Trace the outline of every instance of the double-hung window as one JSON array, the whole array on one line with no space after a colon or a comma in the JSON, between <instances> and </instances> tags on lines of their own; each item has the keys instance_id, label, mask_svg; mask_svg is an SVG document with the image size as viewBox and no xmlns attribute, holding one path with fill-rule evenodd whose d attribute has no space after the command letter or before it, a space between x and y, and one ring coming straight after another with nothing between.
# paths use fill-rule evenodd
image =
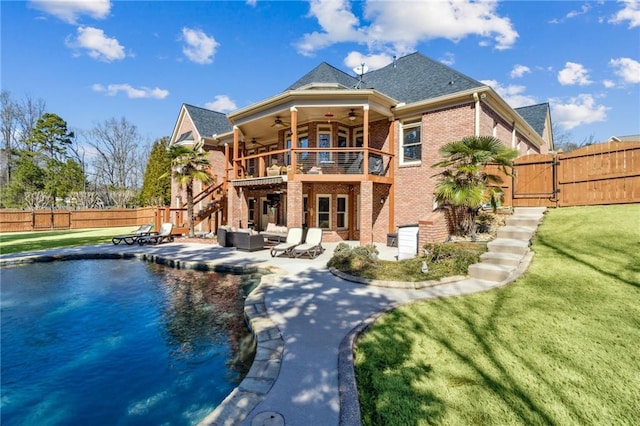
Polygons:
<instances>
[{"instance_id":1,"label":"double-hung window","mask_svg":"<svg viewBox=\"0 0 640 426\"><path fill-rule=\"evenodd\" d=\"M422 150L421 119L418 119L404 122L402 126L402 133L401 140L402 144L400 154L400 164L415 164L421 162L422 156Z\"/></svg>"}]
</instances>

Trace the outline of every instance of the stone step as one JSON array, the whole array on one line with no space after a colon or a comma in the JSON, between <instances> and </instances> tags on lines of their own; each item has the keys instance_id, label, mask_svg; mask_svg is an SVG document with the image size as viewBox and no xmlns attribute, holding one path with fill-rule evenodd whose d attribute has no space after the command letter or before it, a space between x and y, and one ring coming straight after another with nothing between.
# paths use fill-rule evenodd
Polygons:
<instances>
[{"instance_id":1,"label":"stone step","mask_svg":"<svg viewBox=\"0 0 640 426\"><path fill-rule=\"evenodd\" d=\"M487 244L488 250L489 252L508 253L514 254L521 255L528 253L529 249L529 241L505 238L497 238Z\"/></svg>"},{"instance_id":2,"label":"stone step","mask_svg":"<svg viewBox=\"0 0 640 426\"><path fill-rule=\"evenodd\" d=\"M516 215L513 215L505 219L505 224L508 226L520 226L536 228L542 220L543 215L539 214L520 214Z\"/></svg>"},{"instance_id":3,"label":"stone step","mask_svg":"<svg viewBox=\"0 0 640 426\"><path fill-rule=\"evenodd\" d=\"M481 280L487 281L500 282L505 280L517 269L513 266L499 265L487 263L475 263L477 264L469 265L468 272L469 277Z\"/></svg>"},{"instance_id":4,"label":"stone step","mask_svg":"<svg viewBox=\"0 0 640 426\"><path fill-rule=\"evenodd\" d=\"M535 232L535 227L519 226L503 226L498 229L497 234L498 238L516 239L525 240L530 240Z\"/></svg>"},{"instance_id":5,"label":"stone step","mask_svg":"<svg viewBox=\"0 0 640 426\"><path fill-rule=\"evenodd\" d=\"M514 215L521 214L542 214L546 213L547 207L514 207L513 209L513 213Z\"/></svg>"},{"instance_id":6,"label":"stone step","mask_svg":"<svg viewBox=\"0 0 640 426\"><path fill-rule=\"evenodd\" d=\"M481 262L486 263L498 265L510 266L517 267L521 262L523 258L523 255L508 253L491 252L487 252L480 255Z\"/></svg>"}]
</instances>

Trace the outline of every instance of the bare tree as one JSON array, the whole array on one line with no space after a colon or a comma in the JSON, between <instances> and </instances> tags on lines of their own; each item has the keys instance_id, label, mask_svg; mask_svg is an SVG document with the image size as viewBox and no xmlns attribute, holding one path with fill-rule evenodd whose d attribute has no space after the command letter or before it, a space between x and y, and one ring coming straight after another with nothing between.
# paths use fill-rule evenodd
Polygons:
<instances>
[{"instance_id":1,"label":"bare tree","mask_svg":"<svg viewBox=\"0 0 640 426\"><path fill-rule=\"evenodd\" d=\"M0 184L5 185L11 180L12 161L12 151L15 144L14 140L17 124L17 120L18 108L14 101L12 100L8 91L4 90L0 93L0 102L1 106L0 115L0 131L2 138L2 147L0 153Z\"/></svg>"},{"instance_id":2,"label":"bare tree","mask_svg":"<svg viewBox=\"0 0 640 426\"><path fill-rule=\"evenodd\" d=\"M100 123L87 133L87 143L97 151L93 166L97 185L112 189L138 189L141 185L147 154L142 145L142 141L136 126L128 121L123 117L119 120L112 118Z\"/></svg>"},{"instance_id":3,"label":"bare tree","mask_svg":"<svg viewBox=\"0 0 640 426\"><path fill-rule=\"evenodd\" d=\"M134 200L136 196L136 192L128 189L120 190L111 191L109 194L114 206L117 208L126 208L128 204L129 204Z\"/></svg>"},{"instance_id":4,"label":"bare tree","mask_svg":"<svg viewBox=\"0 0 640 426\"><path fill-rule=\"evenodd\" d=\"M38 191L34 192L26 192L24 195L24 199L26 206L29 210L39 210L47 208L52 205L52 199L51 195L44 191Z\"/></svg>"},{"instance_id":5,"label":"bare tree","mask_svg":"<svg viewBox=\"0 0 640 426\"><path fill-rule=\"evenodd\" d=\"M38 121L43 115L45 113L46 105L45 101L41 99L34 99L28 95L27 95L23 101L17 104L18 113L17 118L18 126L17 131L19 134L18 142L20 148L32 151L36 148L26 142L33 138L33 132L36 127Z\"/></svg>"},{"instance_id":6,"label":"bare tree","mask_svg":"<svg viewBox=\"0 0 640 426\"><path fill-rule=\"evenodd\" d=\"M87 209L95 207L97 203L98 195L97 193L88 191L76 191L70 193L69 197L72 203L76 208L81 209Z\"/></svg>"}]
</instances>

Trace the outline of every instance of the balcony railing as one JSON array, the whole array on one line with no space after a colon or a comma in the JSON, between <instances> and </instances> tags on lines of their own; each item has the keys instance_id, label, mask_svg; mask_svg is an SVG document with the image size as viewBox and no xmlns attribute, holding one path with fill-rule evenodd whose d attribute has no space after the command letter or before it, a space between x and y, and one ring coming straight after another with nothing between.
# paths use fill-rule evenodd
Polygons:
<instances>
[{"instance_id":1,"label":"balcony railing","mask_svg":"<svg viewBox=\"0 0 640 426\"><path fill-rule=\"evenodd\" d=\"M296 175L348 175L354 179L367 175L371 176L390 177L390 165L393 160L393 154L375 149L353 148L301 148L294 150L280 150L246 156L238 158L236 162L236 176L232 175L231 179L241 179L271 177L291 174L301 179L312 177L310 176L301 177ZM292 170L292 159L295 155L296 168Z\"/></svg>"}]
</instances>

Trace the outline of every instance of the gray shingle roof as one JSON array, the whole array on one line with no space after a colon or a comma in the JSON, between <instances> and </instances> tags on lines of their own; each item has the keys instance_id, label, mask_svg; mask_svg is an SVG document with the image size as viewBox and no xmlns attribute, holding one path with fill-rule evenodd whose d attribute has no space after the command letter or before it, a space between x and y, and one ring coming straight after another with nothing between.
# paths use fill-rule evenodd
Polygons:
<instances>
[{"instance_id":1,"label":"gray shingle roof","mask_svg":"<svg viewBox=\"0 0 640 426\"><path fill-rule=\"evenodd\" d=\"M547 114L550 108L548 103L542 103L540 104L517 108L514 110L541 136L543 135Z\"/></svg>"},{"instance_id":2,"label":"gray shingle roof","mask_svg":"<svg viewBox=\"0 0 640 426\"><path fill-rule=\"evenodd\" d=\"M433 60L417 52L400 58L385 67L367 73L364 77L362 88L371 88L379 91L397 100L408 104L485 86L485 85L439 62Z\"/></svg>"},{"instance_id":3,"label":"gray shingle roof","mask_svg":"<svg viewBox=\"0 0 640 426\"><path fill-rule=\"evenodd\" d=\"M336 83L349 88L354 88L358 81L358 79L332 66L325 62L323 62L286 89L287 90L295 90L312 83Z\"/></svg>"},{"instance_id":4,"label":"gray shingle roof","mask_svg":"<svg viewBox=\"0 0 640 426\"><path fill-rule=\"evenodd\" d=\"M224 134L232 131L233 129L231 124L224 113L222 113L191 105L183 104L189 114L200 136L204 137L208 136L209 137L215 134Z\"/></svg>"},{"instance_id":5,"label":"gray shingle roof","mask_svg":"<svg viewBox=\"0 0 640 426\"><path fill-rule=\"evenodd\" d=\"M483 84L443 64L416 52L400 58L385 67L366 73L360 88L374 89L401 102L412 103L484 86ZM289 87L287 90L294 90L312 83L337 83L349 88L355 88L358 84L359 78L348 74L326 63L322 63L308 73Z\"/></svg>"}]
</instances>

